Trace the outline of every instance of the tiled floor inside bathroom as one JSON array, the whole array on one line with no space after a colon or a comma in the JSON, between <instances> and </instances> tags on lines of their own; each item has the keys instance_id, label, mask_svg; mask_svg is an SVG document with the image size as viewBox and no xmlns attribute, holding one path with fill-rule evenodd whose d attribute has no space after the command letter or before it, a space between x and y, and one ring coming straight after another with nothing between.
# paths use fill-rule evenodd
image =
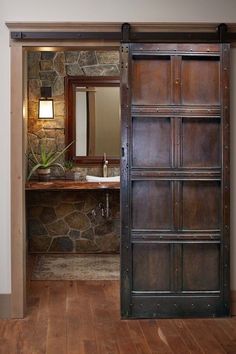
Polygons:
<instances>
[{"instance_id":1,"label":"tiled floor inside bathroom","mask_svg":"<svg viewBox=\"0 0 236 354\"><path fill-rule=\"evenodd\" d=\"M40 255L29 256L35 261L31 261L32 265L31 280L119 280L120 274L120 258L119 254L38 254Z\"/></svg>"}]
</instances>

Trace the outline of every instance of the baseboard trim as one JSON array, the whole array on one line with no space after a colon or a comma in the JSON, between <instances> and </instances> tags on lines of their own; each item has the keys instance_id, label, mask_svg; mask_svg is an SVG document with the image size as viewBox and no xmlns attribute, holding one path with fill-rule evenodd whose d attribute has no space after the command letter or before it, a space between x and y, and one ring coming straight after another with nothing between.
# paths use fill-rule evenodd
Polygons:
<instances>
[{"instance_id":1,"label":"baseboard trim","mask_svg":"<svg viewBox=\"0 0 236 354\"><path fill-rule=\"evenodd\" d=\"M0 319L12 318L11 317L11 294L0 294Z\"/></svg>"}]
</instances>

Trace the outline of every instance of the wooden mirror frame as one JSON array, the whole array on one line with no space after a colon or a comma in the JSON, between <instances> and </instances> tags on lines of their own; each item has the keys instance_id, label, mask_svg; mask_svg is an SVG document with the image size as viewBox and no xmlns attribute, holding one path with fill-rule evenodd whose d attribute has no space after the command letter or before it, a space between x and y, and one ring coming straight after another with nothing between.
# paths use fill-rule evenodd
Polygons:
<instances>
[{"instance_id":1,"label":"wooden mirror frame","mask_svg":"<svg viewBox=\"0 0 236 354\"><path fill-rule=\"evenodd\" d=\"M65 134L65 141L66 145L72 142L75 138L76 134L75 113L75 99L76 87L92 86L109 87L120 87L120 76L66 76L65 79L65 103L66 111ZM85 165L100 165L103 161L103 156L76 156L75 150L77 145L74 144L68 149L66 157L69 160L73 160L76 164ZM120 165L120 158L112 156L107 156L109 161L109 165Z\"/></svg>"}]
</instances>

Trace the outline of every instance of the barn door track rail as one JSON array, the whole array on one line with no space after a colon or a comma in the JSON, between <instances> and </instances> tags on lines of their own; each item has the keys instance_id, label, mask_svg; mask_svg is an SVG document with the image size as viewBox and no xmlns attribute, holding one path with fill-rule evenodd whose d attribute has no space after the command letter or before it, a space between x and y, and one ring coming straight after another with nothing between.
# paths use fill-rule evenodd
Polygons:
<instances>
[{"instance_id":1,"label":"barn door track rail","mask_svg":"<svg viewBox=\"0 0 236 354\"><path fill-rule=\"evenodd\" d=\"M74 40L84 41L92 40L96 40L128 42L146 42L150 43L154 42L165 43L173 42L186 43L228 43L236 41L236 32L229 32L227 24L221 23L216 27L215 31L209 32L196 31L194 32L164 32L162 31L146 32L132 30L132 25L128 23L122 23L120 31L108 32L110 31L102 32L96 31L96 32L84 30L79 32L75 31L10 31L10 38L13 40L25 41L36 40L59 40L63 41Z\"/></svg>"}]
</instances>

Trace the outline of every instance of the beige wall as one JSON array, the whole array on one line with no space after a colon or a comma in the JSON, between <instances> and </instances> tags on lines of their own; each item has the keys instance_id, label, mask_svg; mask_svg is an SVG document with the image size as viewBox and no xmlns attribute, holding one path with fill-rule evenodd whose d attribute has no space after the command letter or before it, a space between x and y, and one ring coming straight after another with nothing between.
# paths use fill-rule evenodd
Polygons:
<instances>
[{"instance_id":1,"label":"beige wall","mask_svg":"<svg viewBox=\"0 0 236 354\"><path fill-rule=\"evenodd\" d=\"M109 22L114 21L121 22L131 21L146 22L182 22L235 22L236 8L235 0L164 0L128 0L91 0L87 2L83 0L76 0L64 1L52 0L48 1L44 0L39 1L29 0L23 0L19 1L11 0L1 0L0 5L0 12L3 12L4 20L19 21L104 21Z\"/></svg>"},{"instance_id":2,"label":"beige wall","mask_svg":"<svg viewBox=\"0 0 236 354\"><path fill-rule=\"evenodd\" d=\"M96 126L95 131L96 131L95 146L95 155L103 155L103 153L106 153L108 157L111 156L119 156L120 146L120 117L119 113L120 97L119 87L96 87L95 102L95 122Z\"/></svg>"},{"instance_id":3,"label":"beige wall","mask_svg":"<svg viewBox=\"0 0 236 354\"><path fill-rule=\"evenodd\" d=\"M0 280L0 293L9 293L11 290L10 267L10 171L9 165L10 151L10 117L9 94L10 90L9 69L9 38L8 31L4 24L5 21L63 21L67 22L72 21L106 21L123 22L127 21L148 22L212 22L216 23L225 22L231 23L236 22L236 0L165 0L164 2L160 0L128 0L91 0L89 3L81 0L72 0L68 2L55 0L38 2L30 0L12 1L14 0L0 0L0 42L1 46L0 63L0 119L1 123L0 132L0 145L1 149L0 160L0 174L1 178L0 189ZM236 172L236 157L232 151L232 226L232 237L236 230L236 223L234 215L234 211L236 204L236 190L234 194L234 176ZM236 261L232 258L232 276L231 287L236 290ZM236 126L232 125L232 146L234 149L234 136L236 139ZM232 85L232 92L236 91L236 75L234 70ZM234 115L236 108L232 93L232 111ZM236 52L233 56L232 65L236 65ZM236 243L232 241L232 250L236 251Z\"/></svg>"}]
</instances>

